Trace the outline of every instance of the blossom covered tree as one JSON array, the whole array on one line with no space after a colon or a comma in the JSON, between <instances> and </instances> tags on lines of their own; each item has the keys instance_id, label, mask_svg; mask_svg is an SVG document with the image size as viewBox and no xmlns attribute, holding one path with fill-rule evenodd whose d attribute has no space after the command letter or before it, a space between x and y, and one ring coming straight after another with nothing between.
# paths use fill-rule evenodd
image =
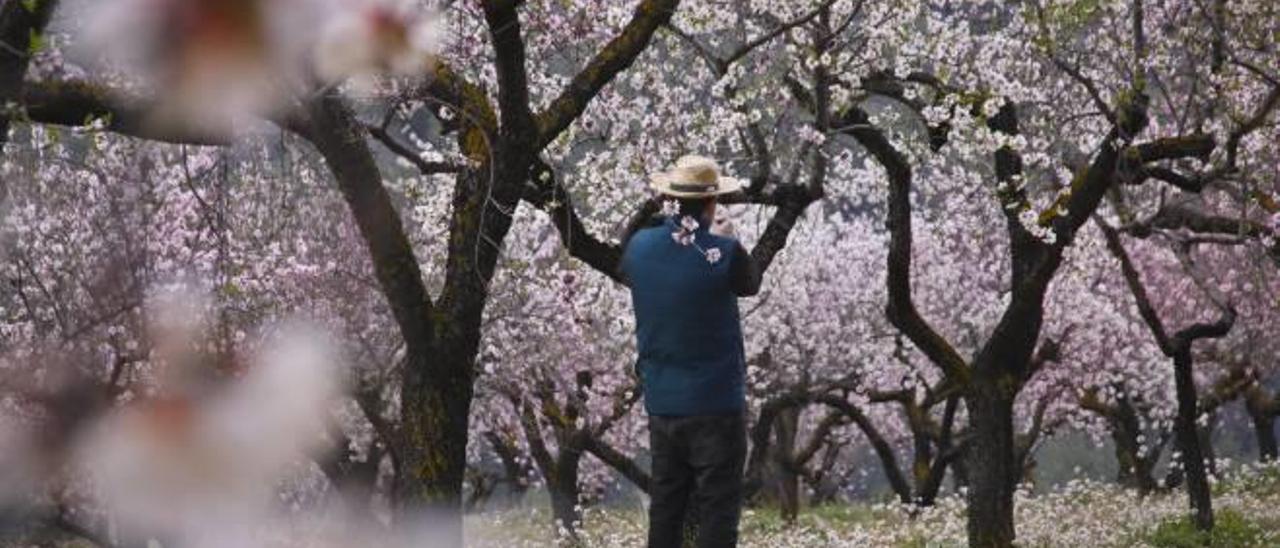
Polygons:
<instances>
[{"instance_id":1,"label":"blossom covered tree","mask_svg":"<svg viewBox=\"0 0 1280 548\"><path fill-rule=\"evenodd\" d=\"M331 168L366 242L379 281L405 343L406 360L400 384L400 426L392 443L399 507L436 506L447 513L459 503L463 479L474 366L488 284L495 271L501 241L507 233L535 155L564 131L600 90L643 51L656 27L671 14L676 2L644 2L632 10L614 7L616 24L596 28L602 37L615 36L586 62L582 71L564 86L556 79L532 82L528 74L553 74L536 65L533 71L526 65L550 60L528 55L521 18L548 25L567 13L555 7L522 9L516 2L485 3L478 13L462 6L453 12L461 29L454 53L474 75L455 71L447 60L436 62L429 79L409 94L432 100L431 109L448 108L458 115L444 133L457 135L450 152L461 159L462 167L435 165L429 171L456 174L443 286L438 300L430 297L417 259L365 138L371 131L357 119L344 98L331 88L304 93L303 103L280 114L279 124L309 140ZM76 124L93 114L110 119L111 129L148 133L169 127L141 123L109 93L66 83L45 82L24 86L33 119ZM195 25L230 23L237 32L260 33L271 27L255 19L266 12L254 12L254 17L196 18ZM149 136L189 141L204 135L179 128L180 133ZM492 64L469 64L491 46L495 54ZM551 102L535 115L533 94ZM472 80L493 81L493 97ZM182 47L214 47L217 43L187 42ZM204 34L169 38L192 41ZM457 534L460 521L446 518ZM201 62L198 56L176 62Z\"/></svg>"},{"instance_id":2,"label":"blossom covered tree","mask_svg":"<svg viewBox=\"0 0 1280 548\"><path fill-rule=\"evenodd\" d=\"M752 183L725 208L754 257L768 268L764 293L747 308L752 450L744 479L749 493L774 488L790 516L799 510L801 480L821 499L849 487L859 451L873 454L898 500L923 507L939 496L948 473L967 488L971 545L1012 544L1014 487L1034 468L1036 447L1060 428L1082 428L1115 441L1121 481L1146 491L1177 424L1190 487L1207 495L1190 426L1243 393L1265 458L1275 455L1268 330L1275 304L1278 74L1272 39L1279 18L1270 2L1037 1L1011 5L853 0L713 2L448 2L436 16L379 2L165 0L139 22L136 2L109 2L102 20L77 26L78 4L63 5L68 20L46 28L59 3L10 1L0 6L0 154L6 237L3 341L5 364L40 371L49 347L70 346L110 400L146 383L150 366L143 305L157 285L183 275L199 281L209 298L211 361L235 372L258 327L293 310L311 309L332 327L357 367L351 398L327 417L338 448L315 460L333 488L374 524L384 501L410 526L425 507L441 511L444 543L458 542L463 492L478 505L495 482L484 468L490 458L517 491L538 480L550 491L555 520L569 532L619 475L644 490L644 434L634 383L628 306L616 269L625 232L657 211L644 178L683 153L713 154ZM1150 319L1172 326L1212 320L1211 292L1238 312L1229 334L1211 344L1178 345ZM1196 276L1156 243L1185 242ZM123 20L144 31L104 44ZM1128 306L1141 284L1151 306ZM286 3L301 19L278 19ZM1116 268L1120 248L1132 268Z\"/></svg>"},{"instance_id":3,"label":"blossom covered tree","mask_svg":"<svg viewBox=\"0 0 1280 548\"><path fill-rule=\"evenodd\" d=\"M1169 169L1157 164L1207 157L1216 148L1214 139L1177 123L1184 111L1174 105L1196 103L1194 94L1178 87L1150 83L1171 78L1204 78L1185 69L1213 55L1213 47L1190 49L1171 29L1212 30L1218 17L1186 6L1145 6L1143 2L1078 5L1037 5L992 21L992 29L940 42L973 45L918 56L920 65L946 67L953 75L945 87L917 76L951 102L924 117L947 131L936 139L959 153L955 168L981 169L969 177L955 177L955 169L945 170L950 182L924 170L913 170L909 159L874 127L867 127L868 116L856 108L848 110L855 137L884 165L890 182L888 224L891 235L888 276L890 320L963 390L974 435L970 449L973 488L969 491L970 541L972 545L1008 545L1013 540L1012 499L1017 454L1012 425L1016 397L1030 377L1032 359L1043 321L1046 295L1076 236L1123 173L1139 173L1128 181L1137 184ZM960 181L989 182L994 205L1005 214L1009 249L1008 302L971 361L966 359L919 312L912 297L912 206L909 193L915 172L941 189ZM1247 109L1269 114L1275 105L1265 94L1249 93L1242 98ZM1257 125L1244 124L1224 142L1228 154ZM966 128L978 137L966 160L958 145ZM1093 33L1099 25L1130 29L1125 33ZM944 21L951 15L970 19L977 14L960 10L952 14L932 13ZM1176 177L1162 177L1191 191L1201 188ZM1237 68L1233 74L1244 81L1258 80L1245 68ZM941 21L939 33L967 27ZM1007 67L998 76L984 69L994 64ZM1032 104L1055 104L1055 109L1027 109ZM1058 182L1063 172L1070 173L1068 185ZM1044 85L1046 79L1060 81L1062 86ZM1080 128L1063 133L1059 124ZM1216 43L1225 48L1221 33Z\"/></svg>"}]
</instances>

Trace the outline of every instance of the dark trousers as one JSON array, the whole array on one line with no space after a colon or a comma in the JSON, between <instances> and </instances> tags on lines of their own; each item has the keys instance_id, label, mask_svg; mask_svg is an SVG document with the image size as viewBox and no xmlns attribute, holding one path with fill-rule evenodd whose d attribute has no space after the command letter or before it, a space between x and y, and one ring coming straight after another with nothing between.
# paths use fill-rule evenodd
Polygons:
<instances>
[{"instance_id":1,"label":"dark trousers","mask_svg":"<svg viewBox=\"0 0 1280 548\"><path fill-rule=\"evenodd\" d=\"M737 414L680 417L650 416L650 446L652 457L652 474L649 515L650 523L648 548L679 548L682 544L688 514L696 515L696 537L698 547L734 547L737 543L742 500L743 469L746 449L745 419L742 413Z\"/></svg>"}]
</instances>

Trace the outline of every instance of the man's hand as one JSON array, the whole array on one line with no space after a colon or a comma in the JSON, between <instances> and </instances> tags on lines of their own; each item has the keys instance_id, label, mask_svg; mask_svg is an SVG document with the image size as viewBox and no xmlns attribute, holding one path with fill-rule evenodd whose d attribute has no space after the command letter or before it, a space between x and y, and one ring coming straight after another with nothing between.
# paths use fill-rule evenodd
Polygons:
<instances>
[{"instance_id":1,"label":"man's hand","mask_svg":"<svg viewBox=\"0 0 1280 548\"><path fill-rule=\"evenodd\" d=\"M720 209L716 211L716 215L709 230L711 233L723 237L736 239L736 230L734 225L724 210Z\"/></svg>"}]
</instances>

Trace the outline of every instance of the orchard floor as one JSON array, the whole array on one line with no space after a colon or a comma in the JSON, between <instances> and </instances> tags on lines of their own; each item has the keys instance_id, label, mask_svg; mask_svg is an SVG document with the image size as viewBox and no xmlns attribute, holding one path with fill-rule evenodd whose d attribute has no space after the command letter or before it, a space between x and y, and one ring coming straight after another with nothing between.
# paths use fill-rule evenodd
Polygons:
<instances>
[{"instance_id":1,"label":"orchard floor","mask_svg":"<svg viewBox=\"0 0 1280 548\"><path fill-rule=\"evenodd\" d=\"M1280 467L1246 467L1231 473L1213 485L1218 526L1212 539L1197 534L1187 522L1187 500L1182 490L1140 498L1111 484L1084 481L1072 482L1046 495L1018 494L1017 519L1019 545L1029 547L1196 547L1280 547ZM747 510L743 517L741 546L769 548L847 546L931 548L964 546L965 530L962 501L950 496L912 519L894 505L842 505L803 509L797 522L789 527L780 520L776 511L768 509ZM468 545L482 547L546 546L555 544L548 513L540 507L469 516L467 524ZM591 547L642 546L647 522L640 508L586 511L580 545Z\"/></svg>"}]
</instances>

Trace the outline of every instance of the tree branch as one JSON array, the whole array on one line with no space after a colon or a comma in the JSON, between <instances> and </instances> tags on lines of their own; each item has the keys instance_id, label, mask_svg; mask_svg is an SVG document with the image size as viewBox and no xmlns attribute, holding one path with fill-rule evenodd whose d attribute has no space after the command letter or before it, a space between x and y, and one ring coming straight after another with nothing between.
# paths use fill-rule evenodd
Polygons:
<instances>
[{"instance_id":1,"label":"tree branch","mask_svg":"<svg viewBox=\"0 0 1280 548\"><path fill-rule=\"evenodd\" d=\"M604 463L620 473L645 493L650 493L651 475L642 469L635 461L599 438L593 436L587 438L585 449Z\"/></svg>"},{"instance_id":2,"label":"tree branch","mask_svg":"<svg viewBox=\"0 0 1280 548\"><path fill-rule=\"evenodd\" d=\"M8 0L0 8L0 105L5 105L18 98L31 60L31 42L43 33L58 5L58 0L39 0L29 1ZM0 152L8 140L10 120L4 113L0 113ZM0 200L5 196L4 182L0 182Z\"/></svg>"},{"instance_id":3,"label":"tree branch","mask_svg":"<svg viewBox=\"0 0 1280 548\"><path fill-rule=\"evenodd\" d=\"M935 364L949 376L963 382L968 378L968 366L952 345L923 318L916 307L912 294L911 273L913 229L910 196L913 176L911 167L905 155L898 150L879 129L872 126L868 115L860 107L851 107L837 123L877 160L886 172L890 187L888 213L886 223L890 236L886 281L889 297L886 313L891 323L900 330Z\"/></svg>"},{"instance_id":4,"label":"tree branch","mask_svg":"<svg viewBox=\"0 0 1280 548\"><path fill-rule=\"evenodd\" d=\"M730 66L756 49L789 31L813 20L824 10L829 8L837 0L826 0L822 4L810 11L789 21L784 22L767 32L745 42L723 57L716 55L711 49L688 33L670 22L664 25L678 37L689 43L710 66L715 73L722 76L727 73Z\"/></svg>"},{"instance_id":5,"label":"tree branch","mask_svg":"<svg viewBox=\"0 0 1280 548\"><path fill-rule=\"evenodd\" d=\"M1183 229L1200 234L1217 234L1235 236L1258 237L1268 232L1261 222L1232 217L1203 214L1188 207L1176 205L1167 205L1159 210L1149 218L1120 227L1119 231L1141 238L1149 237L1156 230L1179 230Z\"/></svg>"},{"instance_id":6,"label":"tree branch","mask_svg":"<svg viewBox=\"0 0 1280 548\"><path fill-rule=\"evenodd\" d=\"M364 131L348 108L333 93L326 93L308 105L309 121L303 133L325 159L354 217L371 255L376 276L396 320L406 345L415 352L425 352L432 338L432 319L433 304L424 284L418 262L400 218L382 181L381 175L365 140Z\"/></svg>"},{"instance_id":7,"label":"tree branch","mask_svg":"<svg viewBox=\"0 0 1280 548\"><path fill-rule=\"evenodd\" d=\"M578 213L567 190L558 179L553 168L539 157L534 162L530 179L526 185L523 199L535 207L547 212L560 237L561 243L570 254L616 282L622 282L619 266L622 253L621 245L604 242L589 232Z\"/></svg>"},{"instance_id":8,"label":"tree branch","mask_svg":"<svg viewBox=\"0 0 1280 548\"><path fill-rule=\"evenodd\" d=\"M819 396L814 400L840 411L856 424L866 437L881 461L883 470L892 488L904 504L910 504L913 497L911 487L898 464L895 452L892 447L871 421L855 406L842 397L835 395L824 394Z\"/></svg>"},{"instance_id":9,"label":"tree branch","mask_svg":"<svg viewBox=\"0 0 1280 548\"><path fill-rule=\"evenodd\" d=\"M629 67L647 46L656 30L669 21L681 0L642 0L622 32L601 49L582 71L577 74L559 96L543 111L536 115L537 135L535 150L540 150L560 135L585 109L588 103L619 73Z\"/></svg>"},{"instance_id":10,"label":"tree branch","mask_svg":"<svg viewBox=\"0 0 1280 548\"><path fill-rule=\"evenodd\" d=\"M482 3L487 24L495 52L495 69L498 81L498 100L503 131L513 135L533 132L533 115L530 109L529 92L526 68L525 47L515 1L487 1Z\"/></svg>"},{"instance_id":11,"label":"tree branch","mask_svg":"<svg viewBox=\"0 0 1280 548\"><path fill-rule=\"evenodd\" d=\"M1128 287L1136 302L1140 315L1149 328L1162 352L1168 355L1173 355L1173 347L1163 322L1151 302L1140 274L1135 267L1116 230L1099 219L1094 219L1104 236L1109 251L1120 263L1123 276Z\"/></svg>"},{"instance_id":12,"label":"tree branch","mask_svg":"<svg viewBox=\"0 0 1280 548\"><path fill-rule=\"evenodd\" d=\"M515 407L530 450L531 455L549 481L553 483L556 472L555 461L546 445L531 404L521 397L510 397L511 404Z\"/></svg>"},{"instance_id":13,"label":"tree branch","mask_svg":"<svg viewBox=\"0 0 1280 548\"><path fill-rule=\"evenodd\" d=\"M448 162L430 161L426 160L409 146L399 141L382 126L371 124L363 124L368 133L394 154L413 164L423 175L429 175L445 173L456 173L463 170L464 166Z\"/></svg>"},{"instance_id":14,"label":"tree branch","mask_svg":"<svg viewBox=\"0 0 1280 548\"><path fill-rule=\"evenodd\" d=\"M226 136L192 131L186 128L161 128L147 123L147 101L139 98L131 98L102 86L84 81L69 80L65 81L42 81L26 82L20 93L19 100L31 122L76 127L86 126L97 119L103 121L105 129L119 134L148 140L178 144L203 145L225 145L230 143Z\"/></svg>"},{"instance_id":15,"label":"tree branch","mask_svg":"<svg viewBox=\"0 0 1280 548\"><path fill-rule=\"evenodd\" d=\"M1143 163L1191 158L1207 161L1210 155L1216 146L1212 136L1203 134L1192 134L1183 136L1159 138L1152 141L1141 143L1133 147L1139 161Z\"/></svg>"}]
</instances>

